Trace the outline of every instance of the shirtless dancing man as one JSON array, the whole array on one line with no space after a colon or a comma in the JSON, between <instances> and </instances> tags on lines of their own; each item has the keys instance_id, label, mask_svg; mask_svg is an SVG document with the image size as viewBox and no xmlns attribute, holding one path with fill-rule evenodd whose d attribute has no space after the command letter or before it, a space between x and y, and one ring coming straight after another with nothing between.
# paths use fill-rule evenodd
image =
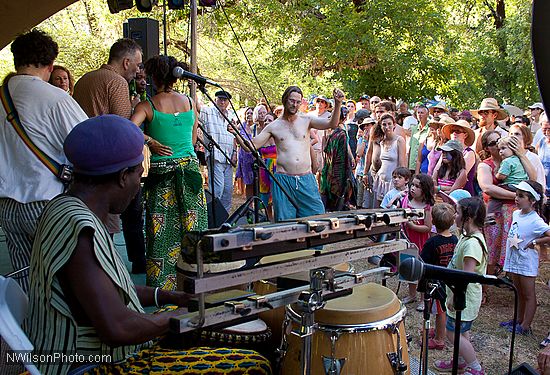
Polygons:
<instances>
[{"instance_id":1,"label":"shirtless dancing man","mask_svg":"<svg viewBox=\"0 0 550 375\"><path fill-rule=\"evenodd\" d=\"M273 136L277 149L277 171L274 175L277 180L297 202L298 210L293 206L277 184L273 184L272 191L275 221L279 221L325 213L324 206L321 200L317 183L315 177L312 173L310 151L310 128L324 130L338 127L338 116L333 116L329 119L313 118L298 114L303 95L301 89L296 86L290 86L285 91L282 97L284 111L282 116L264 128L262 132L251 140L256 148L262 147ZM341 105L344 98L344 93L338 89L334 89L333 94L335 102L333 113L339 114ZM245 149L250 150L250 146L241 144ZM240 144L241 139L237 138Z\"/></svg>"}]
</instances>

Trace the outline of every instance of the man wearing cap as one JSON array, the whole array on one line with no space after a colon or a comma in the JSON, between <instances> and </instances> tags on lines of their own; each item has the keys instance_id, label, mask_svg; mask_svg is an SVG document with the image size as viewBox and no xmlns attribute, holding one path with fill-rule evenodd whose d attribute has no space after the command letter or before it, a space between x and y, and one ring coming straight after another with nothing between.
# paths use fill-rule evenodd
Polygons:
<instances>
[{"instance_id":1,"label":"man wearing cap","mask_svg":"<svg viewBox=\"0 0 550 375\"><path fill-rule=\"evenodd\" d=\"M25 34L19 35L10 46L14 57L14 64L17 74L3 82L7 86L21 125L33 143L46 155L60 164L66 164L67 160L63 150L63 141L72 128L87 117L75 100L64 91L47 83L58 53L58 45L50 36L36 29ZM60 179L51 172L29 148L15 131L8 119L4 107L0 105L0 225L5 233L8 251L14 271L28 266L31 253L31 249L38 218L48 201L63 191L63 185ZM18 280L25 291L28 287L28 279L25 275Z\"/></svg>"},{"instance_id":2,"label":"man wearing cap","mask_svg":"<svg viewBox=\"0 0 550 375\"><path fill-rule=\"evenodd\" d=\"M228 123L224 118L220 111L231 120L230 112L228 111L229 101L232 97L230 93L220 90L215 93L215 103L217 107L209 107L203 106L200 111L199 120L207 132L220 146L224 153L214 147L213 156L208 154L207 158L214 157L213 170L209 170L209 182L210 192L214 194L214 197L219 199L225 210L230 213L232 204L233 172L233 167L231 163L235 163L237 155L235 136L228 131ZM206 165L210 168L210 160L208 160ZM227 157L231 158L228 161Z\"/></svg>"},{"instance_id":3,"label":"man wearing cap","mask_svg":"<svg viewBox=\"0 0 550 375\"><path fill-rule=\"evenodd\" d=\"M300 115L298 111L303 95L301 89L296 86L289 86L283 94L282 101L284 108L283 115L265 127L263 131L251 140L255 148L261 148L272 136L277 147L277 172L274 177L281 184L294 200L298 207L292 204L277 184L273 184L272 191L275 221L278 221L324 213L324 206L321 200L319 189L311 168L309 133L312 128L322 130L338 127L339 116L332 116L330 120ZM335 103L334 113L340 113L340 108L345 94L337 88L333 92ZM253 147L247 143L240 144L248 151Z\"/></svg>"},{"instance_id":4,"label":"man wearing cap","mask_svg":"<svg viewBox=\"0 0 550 375\"><path fill-rule=\"evenodd\" d=\"M497 100L493 98L484 98L481 103L479 109L470 111L473 117L477 118L479 121L479 128L475 130L476 141L475 142L475 151L477 155L483 148L481 144L481 137L487 130L495 130L503 137L507 135L507 131L503 129L498 125L497 120L505 120L508 116L507 112L500 107Z\"/></svg>"},{"instance_id":5,"label":"man wearing cap","mask_svg":"<svg viewBox=\"0 0 550 375\"><path fill-rule=\"evenodd\" d=\"M160 373L190 364L190 354L162 349L155 339L169 332L169 319L182 314L187 310L178 309L152 314L145 313L143 307L169 305L186 306L190 297L186 293L134 285L105 226L109 214L121 214L139 190L142 171L143 133L128 120L116 115L104 115L87 120L76 126L67 137L64 146L65 153L74 167L74 180L67 193L53 198L44 209L36 234L30 265L29 317L25 328L37 354L48 353L108 354L99 364L98 373L148 373L153 368ZM81 364L62 361L55 365L45 362L36 363L42 374L66 373ZM255 353L254 358L247 358L254 369L269 368L269 364ZM222 357L234 364L237 358L226 356L240 354L230 351ZM213 355L212 350L205 350L206 354Z\"/></svg>"},{"instance_id":6,"label":"man wearing cap","mask_svg":"<svg viewBox=\"0 0 550 375\"><path fill-rule=\"evenodd\" d=\"M316 160L317 170L320 171L322 170L324 163L324 156L323 152L325 136L325 131L312 128L310 131L310 139L313 150ZM308 113L308 115L314 118L326 119L330 118L331 114L328 110L332 108L332 103L326 96L320 95L314 99L314 103L317 108L313 111Z\"/></svg>"},{"instance_id":7,"label":"man wearing cap","mask_svg":"<svg viewBox=\"0 0 550 375\"><path fill-rule=\"evenodd\" d=\"M531 121L530 125L530 129L533 135L535 135L537 131L541 128L541 124L542 122L540 118L542 114L544 111L544 106L539 102L538 102L528 107L530 110L530 117Z\"/></svg>"},{"instance_id":8,"label":"man wearing cap","mask_svg":"<svg viewBox=\"0 0 550 375\"><path fill-rule=\"evenodd\" d=\"M135 103L130 101L129 82L136 78L139 71L143 68L141 47L132 39L124 38L116 41L110 48L108 62L95 71L89 72L82 76L75 85L74 92L74 97L88 115L90 117L106 114L113 114L126 118L130 118L134 106L140 102L139 97L135 96ZM145 241L143 231L143 213L141 191L140 189L126 211L119 215L110 216L108 228L111 234L120 232L120 222L122 221L123 234L129 259L132 263L132 273L145 273Z\"/></svg>"},{"instance_id":9,"label":"man wearing cap","mask_svg":"<svg viewBox=\"0 0 550 375\"><path fill-rule=\"evenodd\" d=\"M358 102L359 104L360 102L361 108L358 109L361 109L368 110L370 115L371 110L370 103L370 96L365 94L361 96Z\"/></svg>"}]
</instances>

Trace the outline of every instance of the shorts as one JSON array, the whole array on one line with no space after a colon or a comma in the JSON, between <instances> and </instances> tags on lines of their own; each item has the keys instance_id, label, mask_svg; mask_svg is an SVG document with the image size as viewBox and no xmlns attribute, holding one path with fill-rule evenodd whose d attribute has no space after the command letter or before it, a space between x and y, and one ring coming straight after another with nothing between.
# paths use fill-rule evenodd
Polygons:
<instances>
[{"instance_id":1,"label":"shorts","mask_svg":"<svg viewBox=\"0 0 550 375\"><path fill-rule=\"evenodd\" d=\"M285 189L298 205L298 209L296 209L276 183L272 184L272 196L274 216L276 222L291 219L304 217L321 214L325 212L324 206L321 199L317 182L313 174L299 175L291 175L275 173L275 178Z\"/></svg>"},{"instance_id":2,"label":"shorts","mask_svg":"<svg viewBox=\"0 0 550 375\"><path fill-rule=\"evenodd\" d=\"M460 331L461 333L465 333L471 330L472 325L474 321L463 321L461 322ZM454 332L455 328L455 319L451 317L447 314L446 328L448 332L449 331Z\"/></svg>"}]
</instances>

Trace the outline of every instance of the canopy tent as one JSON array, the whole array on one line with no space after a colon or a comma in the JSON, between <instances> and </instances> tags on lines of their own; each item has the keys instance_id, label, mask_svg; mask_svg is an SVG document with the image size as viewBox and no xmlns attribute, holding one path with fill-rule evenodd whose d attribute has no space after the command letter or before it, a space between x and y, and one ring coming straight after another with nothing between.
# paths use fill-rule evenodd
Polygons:
<instances>
[{"instance_id":1,"label":"canopy tent","mask_svg":"<svg viewBox=\"0 0 550 375\"><path fill-rule=\"evenodd\" d=\"M7 45L19 34L37 25L52 15L78 0L0 0L0 50Z\"/></svg>"}]
</instances>

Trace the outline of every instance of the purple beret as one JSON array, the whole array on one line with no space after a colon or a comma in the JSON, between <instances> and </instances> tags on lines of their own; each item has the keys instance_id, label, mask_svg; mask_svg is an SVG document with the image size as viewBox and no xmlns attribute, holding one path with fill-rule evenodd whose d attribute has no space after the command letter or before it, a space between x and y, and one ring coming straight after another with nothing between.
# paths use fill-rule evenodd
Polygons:
<instances>
[{"instance_id":1,"label":"purple beret","mask_svg":"<svg viewBox=\"0 0 550 375\"><path fill-rule=\"evenodd\" d=\"M74 171L81 174L94 176L114 173L128 167L136 166L143 161L143 151L144 139L143 134L137 126L127 119L116 115L103 115L88 119L77 125L68 135L64 143L64 151L68 159L73 165Z\"/></svg>"}]
</instances>

